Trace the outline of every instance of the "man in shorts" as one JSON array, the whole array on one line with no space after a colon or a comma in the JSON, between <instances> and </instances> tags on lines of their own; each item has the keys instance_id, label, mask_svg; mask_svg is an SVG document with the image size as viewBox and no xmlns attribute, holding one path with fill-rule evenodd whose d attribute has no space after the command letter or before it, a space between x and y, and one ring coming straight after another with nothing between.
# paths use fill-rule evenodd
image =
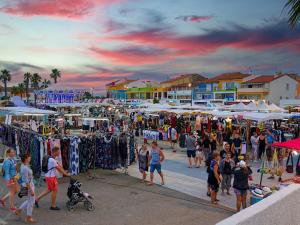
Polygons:
<instances>
[{"instance_id":1,"label":"man in shorts","mask_svg":"<svg viewBox=\"0 0 300 225\"><path fill-rule=\"evenodd\" d=\"M56 158L60 155L60 151L58 147L54 147L52 150L52 155L53 156L48 159L48 171L45 175L46 185L47 183L47 189L44 190L36 199L35 204L38 209L39 205L38 202L39 204L40 199L44 197L50 193L51 191L51 205L50 210L60 210L60 209L56 204L58 189L57 171L61 173L66 176L70 176L70 174L65 171L62 166L54 159Z\"/></svg>"},{"instance_id":2,"label":"man in shorts","mask_svg":"<svg viewBox=\"0 0 300 225\"><path fill-rule=\"evenodd\" d=\"M191 134L187 136L186 139L187 155L189 164L189 168L192 168L192 160L191 158L195 159L194 160L194 163L196 167L196 160L195 162L196 152L196 140L193 135L194 134Z\"/></svg>"}]
</instances>

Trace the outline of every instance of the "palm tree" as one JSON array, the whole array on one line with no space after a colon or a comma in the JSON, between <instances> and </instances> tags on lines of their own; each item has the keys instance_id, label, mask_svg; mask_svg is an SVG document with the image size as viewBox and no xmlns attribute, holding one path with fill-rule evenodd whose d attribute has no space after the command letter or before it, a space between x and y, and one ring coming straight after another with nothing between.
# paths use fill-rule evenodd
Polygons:
<instances>
[{"instance_id":1,"label":"palm tree","mask_svg":"<svg viewBox=\"0 0 300 225\"><path fill-rule=\"evenodd\" d=\"M48 88L51 83L51 81L46 79L44 79L42 83L41 88L44 89Z\"/></svg>"},{"instance_id":2,"label":"palm tree","mask_svg":"<svg viewBox=\"0 0 300 225\"><path fill-rule=\"evenodd\" d=\"M18 86L12 86L11 89L11 95L15 96L19 94L19 90Z\"/></svg>"},{"instance_id":3,"label":"palm tree","mask_svg":"<svg viewBox=\"0 0 300 225\"><path fill-rule=\"evenodd\" d=\"M52 69L52 74L51 72L50 76L54 81L55 85L57 83L57 79L61 77L61 72L57 69Z\"/></svg>"},{"instance_id":4,"label":"palm tree","mask_svg":"<svg viewBox=\"0 0 300 225\"><path fill-rule=\"evenodd\" d=\"M295 28L298 23L299 23L300 19L300 0L287 0L289 1L285 4L285 8L288 8L289 19L289 23L291 26L291 27Z\"/></svg>"},{"instance_id":5,"label":"palm tree","mask_svg":"<svg viewBox=\"0 0 300 225\"><path fill-rule=\"evenodd\" d=\"M32 73L28 73L28 72L24 74L24 80L23 82L25 86L25 90L27 99L27 103L29 100L29 87L32 75L30 74Z\"/></svg>"},{"instance_id":6,"label":"palm tree","mask_svg":"<svg viewBox=\"0 0 300 225\"><path fill-rule=\"evenodd\" d=\"M19 83L18 85L18 89L21 99L23 98L23 94L25 93L25 87L24 83Z\"/></svg>"},{"instance_id":7,"label":"palm tree","mask_svg":"<svg viewBox=\"0 0 300 225\"><path fill-rule=\"evenodd\" d=\"M7 98L7 82L11 81L11 75L9 71L5 69L1 71L0 78L1 82L4 84L5 98Z\"/></svg>"},{"instance_id":8,"label":"palm tree","mask_svg":"<svg viewBox=\"0 0 300 225\"><path fill-rule=\"evenodd\" d=\"M40 75L38 73L34 73L31 78L31 86L34 90L34 97L35 107L36 105L37 96L36 92L40 87L39 85L42 79Z\"/></svg>"}]
</instances>

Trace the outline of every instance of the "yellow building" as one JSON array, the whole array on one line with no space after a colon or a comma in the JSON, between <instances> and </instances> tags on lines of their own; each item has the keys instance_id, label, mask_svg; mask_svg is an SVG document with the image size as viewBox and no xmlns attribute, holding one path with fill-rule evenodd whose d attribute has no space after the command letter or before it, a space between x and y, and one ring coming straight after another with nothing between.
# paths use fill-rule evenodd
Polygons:
<instances>
[{"instance_id":1,"label":"yellow building","mask_svg":"<svg viewBox=\"0 0 300 225\"><path fill-rule=\"evenodd\" d=\"M159 83L154 81L142 81L138 80L138 81L131 82L131 83L127 85L127 95L128 99L153 99L154 97L154 93L157 92L157 91L159 87Z\"/></svg>"}]
</instances>

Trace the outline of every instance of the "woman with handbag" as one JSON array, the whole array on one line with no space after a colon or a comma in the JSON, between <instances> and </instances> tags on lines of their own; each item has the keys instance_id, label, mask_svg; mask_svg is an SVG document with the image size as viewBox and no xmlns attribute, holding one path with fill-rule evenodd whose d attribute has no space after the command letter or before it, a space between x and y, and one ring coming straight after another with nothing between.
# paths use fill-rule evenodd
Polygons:
<instances>
[{"instance_id":1,"label":"woman with handbag","mask_svg":"<svg viewBox=\"0 0 300 225\"><path fill-rule=\"evenodd\" d=\"M26 209L26 216L27 214L25 221L28 223L36 223L36 221L32 218L32 214L34 206L35 200L35 190L33 180L33 173L30 167L30 164L31 158L29 154L25 154L21 156L22 165L21 166L20 173L21 177L20 179L21 185L21 189L19 195L19 197L28 196L27 200L21 204L21 205L16 211L16 215L20 215L22 211Z\"/></svg>"},{"instance_id":2,"label":"woman with handbag","mask_svg":"<svg viewBox=\"0 0 300 225\"><path fill-rule=\"evenodd\" d=\"M14 212L15 212L16 209L14 205L14 198L16 194L18 191L18 184L17 180L18 180L17 168L17 164L15 158L16 154L14 150L9 148L6 152L7 157L4 162L3 164L2 173L4 181L8 189L9 189L9 193L6 195L1 199L0 198L0 202L4 207L5 205L5 201L8 197L9 198L10 210Z\"/></svg>"}]
</instances>

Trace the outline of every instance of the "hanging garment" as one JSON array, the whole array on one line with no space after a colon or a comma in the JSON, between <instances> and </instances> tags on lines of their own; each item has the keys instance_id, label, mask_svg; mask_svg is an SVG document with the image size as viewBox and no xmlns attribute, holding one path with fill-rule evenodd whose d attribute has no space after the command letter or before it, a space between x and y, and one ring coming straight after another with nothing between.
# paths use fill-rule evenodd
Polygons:
<instances>
[{"instance_id":1,"label":"hanging garment","mask_svg":"<svg viewBox=\"0 0 300 225\"><path fill-rule=\"evenodd\" d=\"M70 154L69 152L70 146L70 140L65 138L60 141L61 150L62 162L62 164L64 169L68 171L70 167L70 162L69 164L70 160L69 158Z\"/></svg>"},{"instance_id":2,"label":"hanging garment","mask_svg":"<svg viewBox=\"0 0 300 225\"><path fill-rule=\"evenodd\" d=\"M127 166L128 157L128 153L127 138L124 134L123 136L120 136L119 141L119 150L121 161L121 166L123 167Z\"/></svg>"},{"instance_id":3,"label":"hanging garment","mask_svg":"<svg viewBox=\"0 0 300 225\"><path fill-rule=\"evenodd\" d=\"M135 139L133 135L130 135L129 146L129 165L131 165L134 161L135 163L135 152L136 144Z\"/></svg>"},{"instance_id":4,"label":"hanging garment","mask_svg":"<svg viewBox=\"0 0 300 225\"><path fill-rule=\"evenodd\" d=\"M181 148L185 148L186 146L186 134L180 134L179 141L179 145Z\"/></svg>"},{"instance_id":5,"label":"hanging garment","mask_svg":"<svg viewBox=\"0 0 300 225\"><path fill-rule=\"evenodd\" d=\"M30 141L31 139L30 145L29 152L31 156L31 168L33 172L34 177L40 177L41 173L41 166L40 149L40 142L38 136L34 137L34 135L31 135Z\"/></svg>"},{"instance_id":6,"label":"hanging garment","mask_svg":"<svg viewBox=\"0 0 300 225\"><path fill-rule=\"evenodd\" d=\"M77 175L79 172L79 161L78 146L81 141L78 137L73 137L70 142L70 152L71 158L70 156L71 162L71 175Z\"/></svg>"}]
</instances>

